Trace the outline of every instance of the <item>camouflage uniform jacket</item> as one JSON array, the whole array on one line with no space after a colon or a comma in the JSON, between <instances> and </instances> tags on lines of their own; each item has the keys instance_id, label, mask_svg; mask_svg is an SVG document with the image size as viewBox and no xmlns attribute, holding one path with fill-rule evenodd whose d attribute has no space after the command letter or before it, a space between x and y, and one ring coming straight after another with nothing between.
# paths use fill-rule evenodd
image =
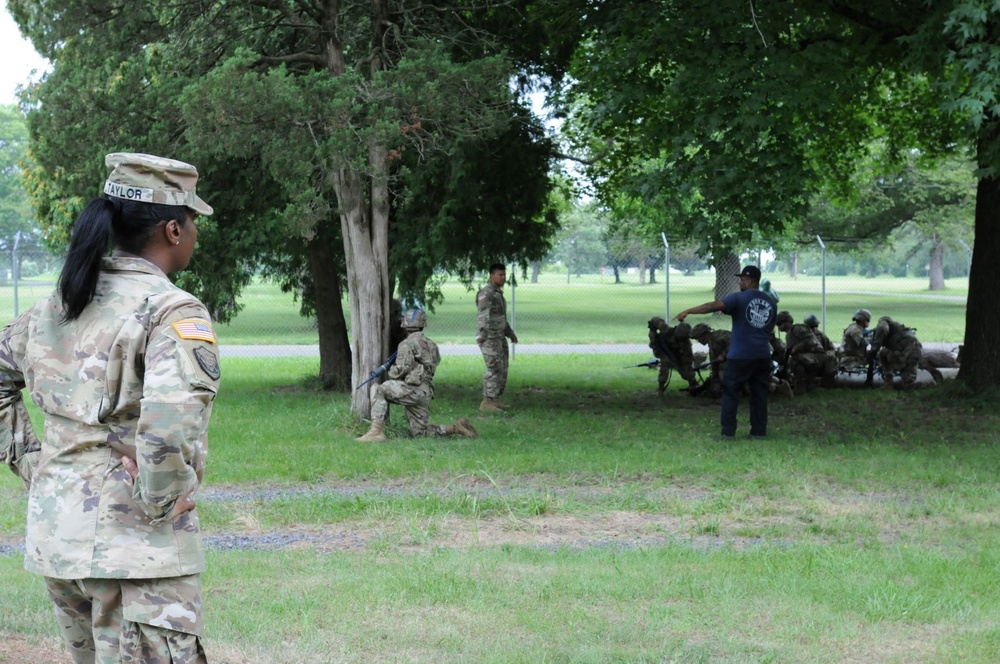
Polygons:
<instances>
[{"instance_id":1,"label":"camouflage uniform jacket","mask_svg":"<svg viewBox=\"0 0 1000 664\"><path fill-rule=\"evenodd\" d=\"M428 392L428 396L432 398L434 390L433 381L436 369L440 362L440 353L437 345L419 330L414 330L399 345L397 357L389 372L389 379L394 380L400 380L413 387L422 387Z\"/></svg>"},{"instance_id":2,"label":"camouflage uniform jacket","mask_svg":"<svg viewBox=\"0 0 1000 664\"><path fill-rule=\"evenodd\" d=\"M866 330L856 322L852 322L844 331L843 336L841 352L841 357L850 357L855 358L863 362L867 362L868 354L868 341L866 337Z\"/></svg>"},{"instance_id":3,"label":"camouflage uniform jacket","mask_svg":"<svg viewBox=\"0 0 1000 664\"><path fill-rule=\"evenodd\" d=\"M721 357L720 361L712 365L712 376L717 379L721 379L721 373L724 369L724 365L729 349L731 337L731 332L727 330L714 330L710 333L708 345L709 354L708 361L714 362Z\"/></svg>"},{"instance_id":4,"label":"camouflage uniform jacket","mask_svg":"<svg viewBox=\"0 0 1000 664\"><path fill-rule=\"evenodd\" d=\"M779 364L783 362L785 357L786 351L785 345L774 331L772 329L769 341L772 351L771 358L773 362L778 362Z\"/></svg>"},{"instance_id":5,"label":"camouflage uniform jacket","mask_svg":"<svg viewBox=\"0 0 1000 664\"><path fill-rule=\"evenodd\" d=\"M676 368L679 374L686 380L695 380L695 373L693 369L693 354L690 339L677 337L675 327L671 327L664 322L649 332L649 345L654 355L662 361L666 360L670 367Z\"/></svg>"},{"instance_id":6,"label":"camouflage uniform jacket","mask_svg":"<svg viewBox=\"0 0 1000 664\"><path fill-rule=\"evenodd\" d=\"M205 569L196 509L171 518L176 499L200 486L207 449L206 431L220 376L217 345L206 308L194 297L174 286L156 266L138 257L104 258L94 299L77 319L63 324L59 293L49 296L0 332L0 436L22 436L36 446L39 442L24 415L20 389L25 388L45 417L44 435L30 485L27 515L25 569L45 576L66 579L101 578L153 578L192 575ZM135 460L140 473L133 483L119 460L124 453Z\"/></svg>"},{"instance_id":7,"label":"camouflage uniform jacket","mask_svg":"<svg viewBox=\"0 0 1000 664\"><path fill-rule=\"evenodd\" d=\"M897 353L910 352L917 352L913 349L921 349L922 347L913 330L895 321L891 317L885 316L878 321L872 336L872 352L877 353L884 347Z\"/></svg>"},{"instance_id":8,"label":"camouflage uniform jacket","mask_svg":"<svg viewBox=\"0 0 1000 664\"><path fill-rule=\"evenodd\" d=\"M836 347L825 333L818 329L815 329L814 334L820 342L823 350L829 353L836 353Z\"/></svg>"},{"instance_id":9,"label":"camouflage uniform jacket","mask_svg":"<svg viewBox=\"0 0 1000 664\"><path fill-rule=\"evenodd\" d=\"M802 353L815 353L822 354L825 352L821 342L808 326L801 324L796 324L788 332L786 338L787 356L789 357Z\"/></svg>"},{"instance_id":10,"label":"camouflage uniform jacket","mask_svg":"<svg viewBox=\"0 0 1000 664\"><path fill-rule=\"evenodd\" d=\"M502 289L496 287L492 283L488 284L478 291L476 298L478 314L477 323L477 339L487 341L502 340L512 335L513 331L508 323L506 315L506 304Z\"/></svg>"}]
</instances>

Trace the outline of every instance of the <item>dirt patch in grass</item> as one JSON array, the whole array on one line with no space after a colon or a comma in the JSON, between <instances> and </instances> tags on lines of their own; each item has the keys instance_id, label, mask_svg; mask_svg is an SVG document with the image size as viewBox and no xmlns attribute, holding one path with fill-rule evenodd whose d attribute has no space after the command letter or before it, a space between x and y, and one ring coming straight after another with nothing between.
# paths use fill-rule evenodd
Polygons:
<instances>
[{"instance_id":1,"label":"dirt patch in grass","mask_svg":"<svg viewBox=\"0 0 1000 664\"><path fill-rule=\"evenodd\" d=\"M44 640L29 640L19 634L7 634L0 638L0 663L7 664L53 664L70 663L72 660L62 645L50 639Z\"/></svg>"}]
</instances>

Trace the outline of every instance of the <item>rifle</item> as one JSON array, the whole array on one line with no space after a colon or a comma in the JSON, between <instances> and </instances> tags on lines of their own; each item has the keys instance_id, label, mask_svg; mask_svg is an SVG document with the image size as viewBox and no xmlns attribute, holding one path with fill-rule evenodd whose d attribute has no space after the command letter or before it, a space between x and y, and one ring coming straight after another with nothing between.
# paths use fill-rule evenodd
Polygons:
<instances>
[{"instance_id":1,"label":"rifle","mask_svg":"<svg viewBox=\"0 0 1000 664\"><path fill-rule=\"evenodd\" d=\"M650 360L632 365L629 365L623 368L630 368L645 367L653 369L654 368L658 368L660 364L660 360L655 358Z\"/></svg>"},{"instance_id":2,"label":"rifle","mask_svg":"<svg viewBox=\"0 0 1000 664\"><path fill-rule=\"evenodd\" d=\"M694 372L699 372L721 362L717 359L713 359L715 360L707 361L693 368Z\"/></svg>"},{"instance_id":3,"label":"rifle","mask_svg":"<svg viewBox=\"0 0 1000 664\"><path fill-rule=\"evenodd\" d=\"M385 362L376 369L370 373L369 377L362 383L357 386L356 391L359 390L367 384L380 376L388 370L394 362L397 356L397 352L394 352Z\"/></svg>"}]
</instances>

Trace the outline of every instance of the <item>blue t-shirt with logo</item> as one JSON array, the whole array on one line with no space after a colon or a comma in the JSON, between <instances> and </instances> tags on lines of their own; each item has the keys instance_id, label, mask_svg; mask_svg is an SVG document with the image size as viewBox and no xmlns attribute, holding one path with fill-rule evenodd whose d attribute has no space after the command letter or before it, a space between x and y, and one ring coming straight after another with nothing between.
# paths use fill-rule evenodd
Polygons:
<instances>
[{"instance_id":1,"label":"blue t-shirt with logo","mask_svg":"<svg viewBox=\"0 0 1000 664\"><path fill-rule=\"evenodd\" d=\"M771 357L770 335L773 329L777 312L777 302L773 297L759 290L749 289L744 291L733 293L723 298L723 312L732 317L732 335L727 358L743 360L766 359Z\"/></svg>"}]
</instances>

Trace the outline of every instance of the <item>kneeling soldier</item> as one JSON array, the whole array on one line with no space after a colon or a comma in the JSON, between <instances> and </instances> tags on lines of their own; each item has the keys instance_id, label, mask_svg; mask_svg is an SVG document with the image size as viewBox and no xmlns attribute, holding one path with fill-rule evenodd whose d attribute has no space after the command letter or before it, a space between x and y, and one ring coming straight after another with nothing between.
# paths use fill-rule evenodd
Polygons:
<instances>
[{"instance_id":1,"label":"kneeling soldier","mask_svg":"<svg viewBox=\"0 0 1000 664\"><path fill-rule=\"evenodd\" d=\"M893 389L893 372L899 372L901 377L901 388L910 390L916 385L917 371L922 355L922 345L915 335L915 330L907 327L887 316L883 316L879 320L872 337L872 352L876 354L879 364L882 368L885 388Z\"/></svg>"},{"instance_id":2,"label":"kneeling soldier","mask_svg":"<svg viewBox=\"0 0 1000 664\"><path fill-rule=\"evenodd\" d=\"M671 369L676 369L683 379L688 382L688 389L692 390L698 387L698 383L693 367L693 358L690 338L691 326L686 323L680 323L675 327L671 327L663 318L653 317L648 321L649 335L649 346L660 361L658 380L658 392L662 395L665 391Z\"/></svg>"},{"instance_id":3,"label":"kneeling soldier","mask_svg":"<svg viewBox=\"0 0 1000 664\"><path fill-rule=\"evenodd\" d=\"M424 312L416 308L404 312L402 326L409 335L400 343L395 363L388 371L390 380L373 386L370 393L372 402L371 415L372 422L369 431L357 440L368 442L381 442L386 440L383 429L390 402L403 405L412 437L459 435L475 438L479 435L464 416L453 424L444 426L429 424L429 405L434 393L433 377L440 360L438 346L422 333L427 321Z\"/></svg>"}]
</instances>

